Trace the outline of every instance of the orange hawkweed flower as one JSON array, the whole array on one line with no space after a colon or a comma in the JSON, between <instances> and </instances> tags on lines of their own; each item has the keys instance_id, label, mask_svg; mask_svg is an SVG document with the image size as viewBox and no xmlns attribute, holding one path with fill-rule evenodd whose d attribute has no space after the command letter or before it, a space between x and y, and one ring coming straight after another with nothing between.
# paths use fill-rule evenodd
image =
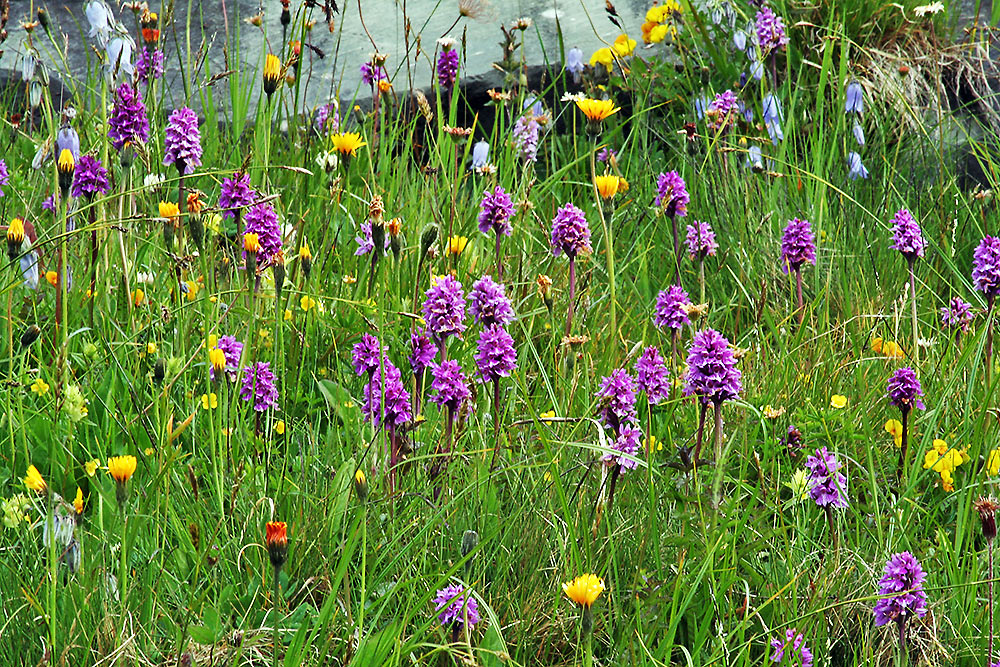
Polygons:
<instances>
[{"instance_id":1,"label":"orange hawkweed flower","mask_svg":"<svg viewBox=\"0 0 1000 667\"><path fill-rule=\"evenodd\" d=\"M267 522L266 529L265 542L272 566L277 569L283 566L287 559L287 524L284 522Z\"/></svg>"}]
</instances>

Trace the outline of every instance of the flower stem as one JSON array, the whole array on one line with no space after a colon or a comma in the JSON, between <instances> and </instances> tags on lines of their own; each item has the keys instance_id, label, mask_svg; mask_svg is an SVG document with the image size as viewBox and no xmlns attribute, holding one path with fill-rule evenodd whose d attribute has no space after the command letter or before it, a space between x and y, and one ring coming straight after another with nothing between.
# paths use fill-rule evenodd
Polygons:
<instances>
[{"instance_id":1,"label":"flower stem","mask_svg":"<svg viewBox=\"0 0 1000 667\"><path fill-rule=\"evenodd\" d=\"M699 271L698 275L699 285L699 292L700 296L699 303L705 303L705 281L704 262L704 258L700 256L699 261Z\"/></svg>"},{"instance_id":2,"label":"flower stem","mask_svg":"<svg viewBox=\"0 0 1000 667\"><path fill-rule=\"evenodd\" d=\"M501 246L500 230L498 228L495 233L495 249L496 261L497 283L502 282Z\"/></svg>"},{"instance_id":3,"label":"flower stem","mask_svg":"<svg viewBox=\"0 0 1000 667\"><path fill-rule=\"evenodd\" d=\"M714 435L714 445L716 464L717 466L721 461L722 456L723 434L723 426L722 403L720 400L713 401L714 409L715 426Z\"/></svg>"},{"instance_id":4,"label":"flower stem","mask_svg":"<svg viewBox=\"0 0 1000 667\"><path fill-rule=\"evenodd\" d=\"M917 304L915 288L915 259L910 259L908 263L909 265L909 281L911 296L911 309L913 336L912 349L912 356L915 366L919 365L918 325L917 312Z\"/></svg>"},{"instance_id":5,"label":"flower stem","mask_svg":"<svg viewBox=\"0 0 1000 667\"><path fill-rule=\"evenodd\" d=\"M909 410L905 408L901 410L902 417L901 419L902 425L901 448L899 467L897 473L897 482L901 484L906 462L906 458L908 446L908 420Z\"/></svg>"},{"instance_id":6,"label":"flower stem","mask_svg":"<svg viewBox=\"0 0 1000 667\"><path fill-rule=\"evenodd\" d=\"M575 254L569 257L569 283L568 304L566 328L566 336L570 335L572 328L572 323L574 311L575 295Z\"/></svg>"},{"instance_id":7,"label":"flower stem","mask_svg":"<svg viewBox=\"0 0 1000 667\"><path fill-rule=\"evenodd\" d=\"M582 628L583 658L582 663L583 667L592 667L593 663L592 636L593 638L593 623L592 610L590 606L584 606L583 610L583 614L581 622Z\"/></svg>"},{"instance_id":8,"label":"flower stem","mask_svg":"<svg viewBox=\"0 0 1000 667\"><path fill-rule=\"evenodd\" d=\"M993 329L992 322L992 314L995 298L992 294L988 298L988 308L986 316L987 320L987 332L985 353L986 363L986 371L985 375L987 391L989 391L991 384L992 358Z\"/></svg>"},{"instance_id":9,"label":"flower stem","mask_svg":"<svg viewBox=\"0 0 1000 667\"><path fill-rule=\"evenodd\" d=\"M700 401L700 408L698 427L696 438L696 445L694 455L694 463L696 467L700 462L700 454L703 442L704 429L707 411L707 403L703 401Z\"/></svg>"},{"instance_id":10,"label":"flower stem","mask_svg":"<svg viewBox=\"0 0 1000 667\"><path fill-rule=\"evenodd\" d=\"M676 285L681 286L680 271L680 249L678 232L677 228L676 215L670 215L673 240L675 264L675 279Z\"/></svg>"},{"instance_id":11,"label":"flower stem","mask_svg":"<svg viewBox=\"0 0 1000 667\"><path fill-rule=\"evenodd\" d=\"M797 310L798 323L801 325L804 320L804 307L802 289L802 279L801 268L795 268L796 284Z\"/></svg>"},{"instance_id":12,"label":"flower stem","mask_svg":"<svg viewBox=\"0 0 1000 667\"><path fill-rule=\"evenodd\" d=\"M609 280L609 294L611 309L611 331L613 336L618 335L617 318L616 287L614 250L612 234L612 227L607 223L604 213L600 195L597 189L595 178L596 176L595 147L592 147L590 157L592 182L599 215L605 236L607 267Z\"/></svg>"},{"instance_id":13,"label":"flower stem","mask_svg":"<svg viewBox=\"0 0 1000 667\"><path fill-rule=\"evenodd\" d=\"M987 665L993 664L994 615L993 608L993 539L987 540L988 564L988 607L989 627L988 644Z\"/></svg>"},{"instance_id":14,"label":"flower stem","mask_svg":"<svg viewBox=\"0 0 1000 667\"><path fill-rule=\"evenodd\" d=\"M273 595L272 618L273 647L272 658L272 663L273 667L278 667L279 663L279 601L281 596L280 575L280 566L273 567Z\"/></svg>"}]
</instances>

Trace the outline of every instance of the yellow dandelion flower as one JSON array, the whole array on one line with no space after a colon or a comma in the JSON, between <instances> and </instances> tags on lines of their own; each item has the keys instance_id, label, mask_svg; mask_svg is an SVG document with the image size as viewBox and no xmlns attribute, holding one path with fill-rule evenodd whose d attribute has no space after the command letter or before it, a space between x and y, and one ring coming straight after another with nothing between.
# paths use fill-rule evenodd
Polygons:
<instances>
[{"instance_id":1,"label":"yellow dandelion flower","mask_svg":"<svg viewBox=\"0 0 1000 667\"><path fill-rule=\"evenodd\" d=\"M257 253L261 251L261 248L259 240L259 235L255 233L244 233L244 250L249 253Z\"/></svg>"},{"instance_id":2,"label":"yellow dandelion flower","mask_svg":"<svg viewBox=\"0 0 1000 667\"><path fill-rule=\"evenodd\" d=\"M124 484L131 478L135 472L137 467L137 460L135 456L127 455L125 456L111 457L108 461L108 472L117 483Z\"/></svg>"},{"instance_id":3,"label":"yellow dandelion flower","mask_svg":"<svg viewBox=\"0 0 1000 667\"><path fill-rule=\"evenodd\" d=\"M180 213L178 205L176 203L167 201L161 201L158 205L159 215L161 218L172 219L179 217Z\"/></svg>"},{"instance_id":4,"label":"yellow dandelion flower","mask_svg":"<svg viewBox=\"0 0 1000 667\"><path fill-rule=\"evenodd\" d=\"M281 65L280 59L274 54L268 53L265 57L264 66L262 76L264 93L269 96L273 94L280 83Z\"/></svg>"},{"instance_id":5,"label":"yellow dandelion flower","mask_svg":"<svg viewBox=\"0 0 1000 667\"><path fill-rule=\"evenodd\" d=\"M595 176L593 180L595 188L602 199L609 200L619 193L620 180L618 176L607 174Z\"/></svg>"},{"instance_id":6,"label":"yellow dandelion flower","mask_svg":"<svg viewBox=\"0 0 1000 667\"><path fill-rule=\"evenodd\" d=\"M355 132L343 132L331 135L331 140L334 150L344 155L354 156L359 148L366 146L367 144L362 138L360 134Z\"/></svg>"},{"instance_id":7,"label":"yellow dandelion flower","mask_svg":"<svg viewBox=\"0 0 1000 667\"><path fill-rule=\"evenodd\" d=\"M610 100L597 100L589 98L585 98L576 100L577 105L589 121L594 122L600 122L621 110Z\"/></svg>"},{"instance_id":8,"label":"yellow dandelion flower","mask_svg":"<svg viewBox=\"0 0 1000 667\"><path fill-rule=\"evenodd\" d=\"M584 574L577 577L573 580L562 584L563 591L570 600L584 607L590 607L605 589L605 581L594 574Z\"/></svg>"},{"instance_id":9,"label":"yellow dandelion flower","mask_svg":"<svg viewBox=\"0 0 1000 667\"><path fill-rule=\"evenodd\" d=\"M227 363L225 352L221 349L216 347L209 350L209 362L214 372L219 373L223 372L225 370Z\"/></svg>"}]
</instances>

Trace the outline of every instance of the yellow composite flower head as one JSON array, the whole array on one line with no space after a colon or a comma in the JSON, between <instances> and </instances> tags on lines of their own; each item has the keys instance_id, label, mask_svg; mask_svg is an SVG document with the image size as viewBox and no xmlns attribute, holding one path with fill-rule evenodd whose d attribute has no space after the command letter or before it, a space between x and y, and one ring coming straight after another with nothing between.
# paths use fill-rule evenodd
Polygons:
<instances>
[{"instance_id":1,"label":"yellow composite flower head","mask_svg":"<svg viewBox=\"0 0 1000 667\"><path fill-rule=\"evenodd\" d=\"M34 465L30 465L27 470L26 476L23 480L25 486L29 489L40 493L45 491L47 485L40 473Z\"/></svg>"},{"instance_id":2,"label":"yellow composite flower head","mask_svg":"<svg viewBox=\"0 0 1000 667\"><path fill-rule=\"evenodd\" d=\"M274 93L280 82L281 64L280 60L276 55L268 53L265 57L264 67L262 76L264 91L268 96Z\"/></svg>"},{"instance_id":3,"label":"yellow composite flower head","mask_svg":"<svg viewBox=\"0 0 1000 667\"><path fill-rule=\"evenodd\" d=\"M598 65L602 65L610 72L614 62L614 53L610 48L604 47L594 52L591 57L589 62L592 67L596 67Z\"/></svg>"},{"instance_id":4,"label":"yellow composite flower head","mask_svg":"<svg viewBox=\"0 0 1000 667\"><path fill-rule=\"evenodd\" d=\"M244 251L251 253L256 253L260 252L261 248L259 240L259 235L254 233L244 233Z\"/></svg>"},{"instance_id":5,"label":"yellow composite flower head","mask_svg":"<svg viewBox=\"0 0 1000 667\"><path fill-rule=\"evenodd\" d=\"M215 347L210 349L208 354L211 367L216 373L220 373L225 370L227 363L225 353L222 349Z\"/></svg>"},{"instance_id":6,"label":"yellow composite flower head","mask_svg":"<svg viewBox=\"0 0 1000 667\"><path fill-rule=\"evenodd\" d=\"M18 248L23 241L25 236L25 231L23 219L14 217L9 224L7 232L7 239L9 243L17 244Z\"/></svg>"},{"instance_id":7,"label":"yellow composite flower head","mask_svg":"<svg viewBox=\"0 0 1000 667\"><path fill-rule=\"evenodd\" d=\"M603 175L598 175L594 177L594 185L600 197L607 200L611 199L618 194L621 180L618 176L611 174L605 174Z\"/></svg>"},{"instance_id":8,"label":"yellow composite flower head","mask_svg":"<svg viewBox=\"0 0 1000 667\"><path fill-rule=\"evenodd\" d=\"M622 34L617 37L614 43L614 49L617 54L623 58L632 54L637 45L636 40L629 38L628 35Z\"/></svg>"},{"instance_id":9,"label":"yellow composite flower head","mask_svg":"<svg viewBox=\"0 0 1000 667\"><path fill-rule=\"evenodd\" d=\"M577 577L573 580L562 584L563 591L570 600L584 607L590 607L605 589L605 581L594 574L584 574Z\"/></svg>"},{"instance_id":10,"label":"yellow composite flower head","mask_svg":"<svg viewBox=\"0 0 1000 667\"><path fill-rule=\"evenodd\" d=\"M305 260L311 260L312 258L311 250L306 242L303 242L302 246L300 247L299 254L300 259Z\"/></svg>"},{"instance_id":11,"label":"yellow composite flower head","mask_svg":"<svg viewBox=\"0 0 1000 667\"><path fill-rule=\"evenodd\" d=\"M362 138L360 134L355 132L342 132L331 135L331 141L334 149L343 155L354 156L359 148L366 146L367 144Z\"/></svg>"},{"instance_id":12,"label":"yellow composite flower head","mask_svg":"<svg viewBox=\"0 0 1000 667\"><path fill-rule=\"evenodd\" d=\"M902 425L900 421L895 419L890 419L885 422L884 428L886 432L892 435L896 448L901 447L902 441Z\"/></svg>"},{"instance_id":13,"label":"yellow composite flower head","mask_svg":"<svg viewBox=\"0 0 1000 667\"><path fill-rule=\"evenodd\" d=\"M577 106L584 114L589 121L594 122L601 122L620 110L612 100L597 100L590 98L585 98L576 100Z\"/></svg>"},{"instance_id":14,"label":"yellow composite flower head","mask_svg":"<svg viewBox=\"0 0 1000 667\"><path fill-rule=\"evenodd\" d=\"M69 173L74 171L75 167L75 160L72 152L69 148L64 148L59 155L57 166L58 171L62 173Z\"/></svg>"},{"instance_id":15,"label":"yellow composite flower head","mask_svg":"<svg viewBox=\"0 0 1000 667\"><path fill-rule=\"evenodd\" d=\"M158 204L159 215L161 218L172 219L179 217L180 213L178 205L174 202L162 201Z\"/></svg>"},{"instance_id":16,"label":"yellow composite flower head","mask_svg":"<svg viewBox=\"0 0 1000 667\"><path fill-rule=\"evenodd\" d=\"M108 459L108 469L109 473L116 482L120 484L125 484L135 472L137 467L137 460L135 456L128 455L124 456L112 457Z\"/></svg>"},{"instance_id":17,"label":"yellow composite flower head","mask_svg":"<svg viewBox=\"0 0 1000 667\"><path fill-rule=\"evenodd\" d=\"M889 358L898 359L902 359L905 357L905 353L900 345L893 341L885 341L881 350L883 355Z\"/></svg>"}]
</instances>

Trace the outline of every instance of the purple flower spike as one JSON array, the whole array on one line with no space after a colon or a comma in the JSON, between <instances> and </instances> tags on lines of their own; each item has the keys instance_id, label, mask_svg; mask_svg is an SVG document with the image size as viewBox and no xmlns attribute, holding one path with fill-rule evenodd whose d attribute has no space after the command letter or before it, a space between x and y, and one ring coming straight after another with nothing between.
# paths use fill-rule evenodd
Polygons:
<instances>
[{"instance_id":1,"label":"purple flower spike","mask_svg":"<svg viewBox=\"0 0 1000 667\"><path fill-rule=\"evenodd\" d=\"M716 96L709 104L704 115L709 119L708 124L711 129L717 131L723 131L728 128L736 117L738 112L738 100L735 94L730 90L726 90Z\"/></svg>"},{"instance_id":2,"label":"purple flower spike","mask_svg":"<svg viewBox=\"0 0 1000 667\"><path fill-rule=\"evenodd\" d=\"M623 369L616 369L611 375L603 378L596 395L599 400L599 409L602 421L607 428L618 431L623 423L634 422L637 418L636 405L636 387L635 380Z\"/></svg>"},{"instance_id":3,"label":"purple flower spike","mask_svg":"<svg viewBox=\"0 0 1000 667\"><path fill-rule=\"evenodd\" d=\"M879 581L879 595L883 597L877 601L873 609L876 626L883 626L891 621L902 624L912 617L922 618L927 612L927 597L923 587L926 575L917 559L907 551L892 555L888 560L882 577Z\"/></svg>"},{"instance_id":4,"label":"purple flower spike","mask_svg":"<svg viewBox=\"0 0 1000 667\"><path fill-rule=\"evenodd\" d=\"M5 161L0 157L0 197L4 197L4 193L2 189L3 186L7 186L9 183L9 173L8 168Z\"/></svg>"},{"instance_id":5,"label":"purple flower spike","mask_svg":"<svg viewBox=\"0 0 1000 667\"><path fill-rule=\"evenodd\" d=\"M439 278L425 293L426 297L422 307L423 316L427 324L428 330L439 343L450 336L462 334L467 327L464 322L465 314L465 296L460 282L449 274Z\"/></svg>"},{"instance_id":6,"label":"purple flower spike","mask_svg":"<svg viewBox=\"0 0 1000 667\"><path fill-rule=\"evenodd\" d=\"M925 406L921 399L922 391L920 384L913 369L909 367L899 368L890 378L887 387L887 395L891 404L903 411L908 411L914 408L924 410Z\"/></svg>"},{"instance_id":7,"label":"purple flower spike","mask_svg":"<svg viewBox=\"0 0 1000 667\"><path fill-rule=\"evenodd\" d=\"M202 150L197 116L193 110L187 107L183 107L172 112L169 117L165 135L163 165L176 165L181 174L185 175L193 173L196 167L201 165Z\"/></svg>"},{"instance_id":8,"label":"purple flower spike","mask_svg":"<svg viewBox=\"0 0 1000 667\"><path fill-rule=\"evenodd\" d=\"M805 464L807 470L810 487L809 493L811 498L821 507L844 508L848 507L847 494L847 477L838 471L842 468L835 455L829 452L826 447L821 447L815 451L814 455L807 458Z\"/></svg>"},{"instance_id":9,"label":"purple flower spike","mask_svg":"<svg viewBox=\"0 0 1000 667\"><path fill-rule=\"evenodd\" d=\"M516 352L513 339L507 331L500 324L494 324L483 329L480 334L477 352L475 358L480 376L483 382L490 382L495 381L502 377L509 377L516 368Z\"/></svg>"},{"instance_id":10,"label":"purple flower spike","mask_svg":"<svg viewBox=\"0 0 1000 667\"><path fill-rule=\"evenodd\" d=\"M136 61L135 67L138 80L148 82L152 79L160 79L164 73L164 52L159 49L142 49Z\"/></svg>"},{"instance_id":11,"label":"purple flower spike","mask_svg":"<svg viewBox=\"0 0 1000 667\"><path fill-rule=\"evenodd\" d=\"M784 273L788 274L789 270L798 271L804 263L815 264L816 256L815 238L811 229L811 225L808 221L795 218L789 222L784 231L781 247L782 269Z\"/></svg>"},{"instance_id":12,"label":"purple flower spike","mask_svg":"<svg viewBox=\"0 0 1000 667\"><path fill-rule=\"evenodd\" d=\"M646 348L635 364L636 377L639 388L645 392L649 404L657 404L669 396L670 385L668 380L669 375L663 358L655 346L651 346Z\"/></svg>"},{"instance_id":13,"label":"purple flower spike","mask_svg":"<svg viewBox=\"0 0 1000 667\"><path fill-rule=\"evenodd\" d=\"M471 393L467 385L467 380L458 362L453 360L449 360L436 365L432 371L432 393L430 400L442 408L450 408L452 421L456 417L461 404L470 398Z\"/></svg>"},{"instance_id":14,"label":"purple flower spike","mask_svg":"<svg viewBox=\"0 0 1000 667\"><path fill-rule=\"evenodd\" d=\"M275 383L275 376L268 362L258 362L243 369L243 375L240 396L243 401L249 402L252 398L254 402L253 409L259 413L278 406L278 393Z\"/></svg>"},{"instance_id":15,"label":"purple flower spike","mask_svg":"<svg viewBox=\"0 0 1000 667\"><path fill-rule=\"evenodd\" d=\"M146 110L140 91L135 88L128 83L123 83L116 89L112 113L108 120L109 129L108 134L113 146L117 150L121 150L126 143L144 143L148 141L149 135L149 124Z\"/></svg>"},{"instance_id":16,"label":"purple flower spike","mask_svg":"<svg viewBox=\"0 0 1000 667\"><path fill-rule=\"evenodd\" d=\"M591 252L591 234L584 212L569 202L559 209L553 221L550 241L553 254L557 256L564 253L572 259L582 252Z\"/></svg>"},{"instance_id":17,"label":"purple flower spike","mask_svg":"<svg viewBox=\"0 0 1000 667\"><path fill-rule=\"evenodd\" d=\"M687 231L686 241L691 259L704 259L708 256L715 256L718 246L715 234L708 222L695 221L693 225L688 225L686 229Z\"/></svg>"},{"instance_id":18,"label":"purple flower spike","mask_svg":"<svg viewBox=\"0 0 1000 667\"><path fill-rule=\"evenodd\" d=\"M687 361L688 369L684 394L697 396L704 402L712 401L717 404L737 398L741 390L741 373L736 367L736 360L727 339L713 329L705 329L696 333L689 348Z\"/></svg>"},{"instance_id":19,"label":"purple flower spike","mask_svg":"<svg viewBox=\"0 0 1000 667\"><path fill-rule=\"evenodd\" d=\"M527 162L533 162L537 161L537 152L540 135L540 125L533 115L529 113L518 118L512 130L513 141L520 153L521 158Z\"/></svg>"},{"instance_id":20,"label":"purple flower spike","mask_svg":"<svg viewBox=\"0 0 1000 667\"><path fill-rule=\"evenodd\" d=\"M638 467L638 463L634 458L638 452L642 434L641 430L630 424L626 424L621 427L617 437L611 447L617 454L609 452L602 456L602 461L614 463L621 466L622 472L632 470Z\"/></svg>"},{"instance_id":21,"label":"purple flower spike","mask_svg":"<svg viewBox=\"0 0 1000 667\"><path fill-rule=\"evenodd\" d=\"M220 190L219 207L222 211L223 218L234 218L237 209L244 209L255 201L257 194L251 186L249 174L236 172L233 176L223 179Z\"/></svg>"},{"instance_id":22,"label":"purple flower spike","mask_svg":"<svg viewBox=\"0 0 1000 667\"><path fill-rule=\"evenodd\" d=\"M789 41L782 19L769 8L765 6L756 15L755 28L759 44L763 53L767 54L772 50L786 46Z\"/></svg>"},{"instance_id":23,"label":"purple flower spike","mask_svg":"<svg viewBox=\"0 0 1000 667\"><path fill-rule=\"evenodd\" d=\"M244 229L245 233L254 233L258 235L261 250L258 254L258 261L264 263L270 262L282 246L281 231L276 211L270 203L264 202L251 207L246 212L244 217L245 223Z\"/></svg>"},{"instance_id":24,"label":"purple flower spike","mask_svg":"<svg viewBox=\"0 0 1000 667\"><path fill-rule=\"evenodd\" d=\"M774 652L770 658L771 662L784 666L793 667L813 667L813 655L804 642L804 636L794 628L787 628L784 640L776 638L770 642Z\"/></svg>"},{"instance_id":25,"label":"purple flower spike","mask_svg":"<svg viewBox=\"0 0 1000 667\"><path fill-rule=\"evenodd\" d=\"M378 82L388 78L385 70L383 66L379 65L373 67L371 63L366 62L361 64L359 69L361 78L364 83L369 86L373 86Z\"/></svg>"},{"instance_id":26,"label":"purple flower spike","mask_svg":"<svg viewBox=\"0 0 1000 667\"><path fill-rule=\"evenodd\" d=\"M1000 238L987 236L980 243L974 252L972 276L975 288L983 292L990 298L996 297L1000 292Z\"/></svg>"},{"instance_id":27,"label":"purple flower spike","mask_svg":"<svg viewBox=\"0 0 1000 667\"><path fill-rule=\"evenodd\" d=\"M907 261L912 262L918 257L923 257L927 243L922 236L920 227L909 211L905 208L899 210L891 221L893 225L893 240L891 248L899 251Z\"/></svg>"},{"instance_id":28,"label":"purple flower spike","mask_svg":"<svg viewBox=\"0 0 1000 667\"><path fill-rule=\"evenodd\" d=\"M487 190L484 194L480 205L481 211L478 218L478 226L480 231L485 234L493 230L506 236L511 236L512 228L509 220L514 213L514 206L511 199L502 186L497 185L492 193Z\"/></svg>"},{"instance_id":29,"label":"purple flower spike","mask_svg":"<svg viewBox=\"0 0 1000 667\"><path fill-rule=\"evenodd\" d=\"M655 313L653 320L655 325L659 328L666 328L677 330L690 323L689 318L683 307L689 304L690 300L687 292L677 285L672 285L665 290L660 291L657 297Z\"/></svg>"},{"instance_id":30,"label":"purple flower spike","mask_svg":"<svg viewBox=\"0 0 1000 667\"><path fill-rule=\"evenodd\" d=\"M504 286L495 282L489 275L485 275L475 283L468 297L469 309L476 322L480 323L484 328L494 324L507 325L514 319L514 312L510 300L506 297Z\"/></svg>"},{"instance_id":31,"label":"purple flower spike","mask_svg":"<svg viewBox=\"0 0 1000 667\"><path fill-rule=\"evenodd\" d=\"M456 623L459 627L464 626L467 618L470 629L480 621L477 600L471 595L464 594L465 589L459 585L451 585L443 589L438 590L436 596L433 601L441 624L448 627Z\"/></svg>"},{"instance_id":32,"label":"purple flower spike","mask_svg":"<svg viewBox=\"0 0 1000 667\"><path fill-rule=\"evenodd\" d=\"M432 365L437 353L437 347L428 335L424 329L415 329L411 334L411 353L409 360L414 373L419 373Z\"/></svg>"},{"instance_id":33,"label":"purple flower spike","mask_svg":"<svg viewBox=\"0 0 1000 667\"><path fill-rule=\"evenodd\" d=\"M654 207L662 207L668 217L685 217L687 213L687 206L691 200L687 191L685 182L678 172L674 171L664 172L660 173L657 180L657 195L654 201Z\"/></svg>"},{"instance_id":34,"label":"purple flower spike","mask_svg":"<svg viewBox=\"0 0 1000 667\"><path fill-rule=\"evenodd\" d=\"M379 370L381 362L381 347L377 338L370 334L366 333L361 336L361 340L352 347L352 365L355 371L358 376L366 376L370 378Z\"/></svg>"},{"instance_id":35,"label":"purple flower spike","mask_svg":"<svg viewBox=\"0 0 1000 667\"><path fill-rule=\"evenodd\" d=\"M459 67L459 54L453 49L446 49L439 53L437 64L437 72L439 84L443 89L451 89L456 81Z\"/></svg>"},{"instance_id":36,"label":"purple flower spike","mask_svg":"<svg viewBox=\"0 0 1000 667\"><path fill-rule=\"evenodd\" d=\"M961 333L966 333L974 317L971 305L958 297L954 297L947 306L942 307L940 311L943 326L954 329L959 329Z\"/></svg>"},{"instance_id":37,"label":"purple flower spike","mask_svg":"<svg viewBox=\"0 0 1000 667\"><path fill-rule=\"evenodd\" d=\"M383 425L390 429L408 423L412 418L409 394L403 385L400 371L390 360L384 359L385 382L380 368L374 372L373 380L365 384L364 393L365 402L363 408L364 414L370 416L373 425L377 428ZM384 409L382 404L383 393L385 398Z\"/></svg>"},{"instance_id":38,"label":"purple flower spike","mask_svg":"<svg viewBox=\"0 0 1000 667\"><path fill-rule=\"evenodd\" d=\"M82 155L76 164L71 193L73 197L78 198L85 197L90 198L97 194L107 193L110 189L107 170L103 167L98 159L89 155Z\"/></svg>"}]
</instances>

